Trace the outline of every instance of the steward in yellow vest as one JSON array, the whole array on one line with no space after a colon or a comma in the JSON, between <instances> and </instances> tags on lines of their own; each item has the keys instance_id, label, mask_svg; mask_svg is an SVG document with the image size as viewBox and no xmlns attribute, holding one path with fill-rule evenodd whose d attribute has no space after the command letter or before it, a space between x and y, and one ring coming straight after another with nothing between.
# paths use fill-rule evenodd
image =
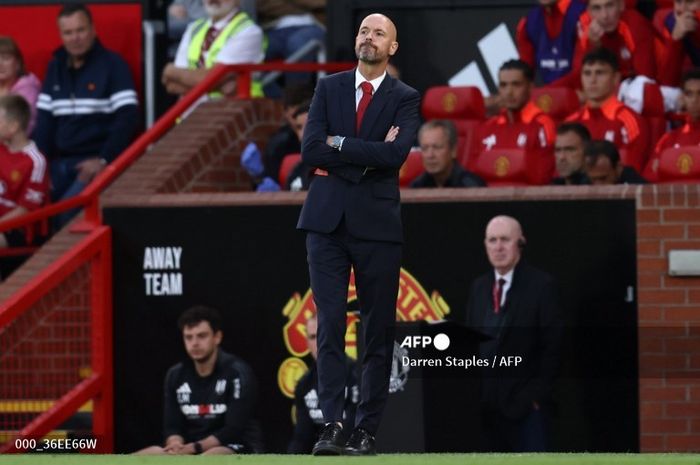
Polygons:
<instances>
[{"instance_id":1,"label":"steward in yellow vest","mask_svg":"<svg viewBox=\"0 0 700 465\"><path fill-rule=\"evenodd\" d=\"M216 62L217 56L228 40L232 38L242 30L254 23L252 19L243 11L238 11L218 35L209 48L204 63L204 67L208 69L212 68ZM197 69L202 52L202 48L208 31L212 26L209 20L204 18L195 21L192 30L192 38L188 48L188 65L189 69ZM264 97L261 81L254 79L251 84L251 97ZM209 95L217 94L220 95L220 93L213 93Z\"/></svg>"}]
</instances>

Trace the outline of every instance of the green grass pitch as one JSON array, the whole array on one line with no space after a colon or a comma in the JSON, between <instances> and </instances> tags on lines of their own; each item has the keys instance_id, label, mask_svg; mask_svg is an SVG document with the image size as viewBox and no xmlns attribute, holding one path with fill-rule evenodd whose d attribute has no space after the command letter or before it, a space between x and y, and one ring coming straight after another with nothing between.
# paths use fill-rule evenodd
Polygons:
<instances>
[{"instance_id":1,"label":"green grass pitch","mask_svg":"<svg viewBox=\"0 0 700 465\"><path fill-rule=\"evenodd\" d=\"M64 454L60 455L38 454L0 456L0 465L164 465L198 464L203 465L315 465L355 463L362 465L534 465L700 465L700 454L389 454L370 457L322 457L277 455L223 456L214 457L200 456L139 457L124 455L84 455Z\"/></svg>"}]
</instances>

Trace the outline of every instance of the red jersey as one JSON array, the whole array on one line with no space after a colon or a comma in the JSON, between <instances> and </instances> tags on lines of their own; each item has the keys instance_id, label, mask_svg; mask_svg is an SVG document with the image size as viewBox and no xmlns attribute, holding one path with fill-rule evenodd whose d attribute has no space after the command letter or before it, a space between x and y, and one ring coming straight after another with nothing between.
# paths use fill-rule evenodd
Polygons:
<instances>
[{"instance_id":1,"label":"red jersey","mask_svg":"<svg viewBox=\"0 0 700 465\"><path fill-rule=\"evenodd\" d=\"M683 146L700 146L700 121L693 122L688 118L687 123L683 126L665 134L661 137L657 143L653 154L650 158L643 173L644 177L653 182L658 181L658 168L660 156L665 149L671 148L675 148Z\"/></svg>"},{"instance_id":2,"label":"red jersey","mask_svg":"<svg viewBox=\"0 0 700 465\"><path fill-rule=\"evenodd\" d=\"M652 78L656 78L655 45L657 38L656 31L650 22L636 10L626 9L622 13L616 30L604 34L601 40L601 46L616 53L620 66L620 70L623 78L638 75L642 75ZM552 83L551 86L566 86L574 88L581 88L580 75L584 56L594 49L588 38L588 32L592 19L588 12L584 12L581 16L579 22L579 37L577 41L572 72L566 76Z\"/></svg>"},{"instance_id":3,"label":"red jersey","mask_svg":"<svg viewBox=\"0 0 700 465\"><path fill-rule=\"evenodd\" d=\"M647 122L634 111L618 100L616 96L611 96L598 108L592 108L587 104L566 119L566 121L574 121L582 123L590 131L592 139L602 139L610 141L621 151L622 163L640 172L644 166L648 156L649 134Z\"/></svg>"},{"instance_id":4,"label":"red jersey","mask_svg":"<svg viewBox=\"0 0 700 465\"><path fill-rule=\"evenodd\" d=\"M541 162L533 175L533 183L542 184L548 183L553 176L554 164L553 146L556 135L556 125L551 118L532 102L528 102L520 111L513 113L513 122L510 121L506 110L484 122L480 124L476 131L472 148L469 166L473 169L477 158L483 151L498 148L520 148L532 153L536 153Z\"/></svg>"},{"instance_id":5,"label":"red jersey","mask_svg":"<svg viewBox=\"0 0 700 465\"><path fill-rule=\"evenodd\" d=\"M700 61L700 27L680 40L674 40L672 36L672 28L676 21L673 10L664 19L664 23L660 31L661 35L659 42L662 45L656 47L656 58L658 67L657 80L659 84L675 87L679 87L683 71L692 67L694 62ZM700 9L695 14L696 21L700 21Z\"/></svg>"},{"instance_id":6,"label":"red jersey","mask_svg":"<svg viewBox=\"0 0 700 465\"><path fill-rule=\"evenodd\" d=\"M0 216L4 215L10 211L20 206L30 210L37 209L46 203L48 196L49 182L47 162L45 158L37 148L34 142L30 142L20 152L13 152L5 145L0 142Z\"/></svg>"}]
</instances>

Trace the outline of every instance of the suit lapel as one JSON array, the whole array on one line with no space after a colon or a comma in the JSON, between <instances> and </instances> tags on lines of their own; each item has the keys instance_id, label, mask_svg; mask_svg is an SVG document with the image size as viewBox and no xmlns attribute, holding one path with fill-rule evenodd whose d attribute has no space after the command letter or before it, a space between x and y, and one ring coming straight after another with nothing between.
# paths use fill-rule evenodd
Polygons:
<instances>
[{"instance_id":1,"label":"suit lapel","mask_svg":"<svg viewBox=\"0 0 700 465\"><path fill-rule=\"evenodd\" d=\"M355 70L351 71L348 71L344 79L341 80L341 87L338 97L342 120L342 131L341 135L356 135L355 120L356 110L355 97L356 91L354 83L355 83Z\"/></svg>"},{"instance_id":2,"label":"suit lapel","mask_svg":"<svg viewBox=\"0 0 700 465\"><path fill-rule=\"evenodd\" d=\"M363 138L367 138L377 119L389 99L393 86L393 79L387 73L380 86L374 94L364 115L360 129L359 137Z\"/></svg>"}]
</instances>

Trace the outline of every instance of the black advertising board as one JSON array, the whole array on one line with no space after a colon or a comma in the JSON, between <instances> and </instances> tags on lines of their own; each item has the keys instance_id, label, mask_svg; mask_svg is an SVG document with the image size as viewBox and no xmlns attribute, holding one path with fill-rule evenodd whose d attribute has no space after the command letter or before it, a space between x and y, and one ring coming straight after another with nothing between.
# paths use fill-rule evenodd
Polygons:
<instances>
[{"instance_id":1,"label":"black advertising board","mask_svg":"<svg viewBox=\"0 0 700 465\"><path fill-rule=\"evenodd\" d=\"M204 304L220 308L225 318L223 348L249 361L259 380L261 401L258 410L268 452L284 452L292 430L292 393L295 381L311 362L303 334L304 320L313 312L303 234L294 230L300 206L231 206L207 207L105 208L105 221L113 228L114 268L114 343L116 452L125 453L161 441L163 380L166 369L186 356L175 320L189 305ZM558 406L553 437L554 449L570 451L636 451L639 447L638 429L635 208L633 200L407 203L403 205L405 244L397 310L402 320L463 320L471 281L489 269L483 245L484 228L489 219L498 214L509 214L521 220L527 241L523 256L529 263L552 274L557 280L568 332L562 355L564 362L554 395ZM443 450L464 450L459 441L428 441ZM347 338L350 354L356 353L356 336L351 330ZM388 425L402 420L388 415L383 421ZM356 304L351 284L349 310Z\"/></svg>"}]
</instances>

